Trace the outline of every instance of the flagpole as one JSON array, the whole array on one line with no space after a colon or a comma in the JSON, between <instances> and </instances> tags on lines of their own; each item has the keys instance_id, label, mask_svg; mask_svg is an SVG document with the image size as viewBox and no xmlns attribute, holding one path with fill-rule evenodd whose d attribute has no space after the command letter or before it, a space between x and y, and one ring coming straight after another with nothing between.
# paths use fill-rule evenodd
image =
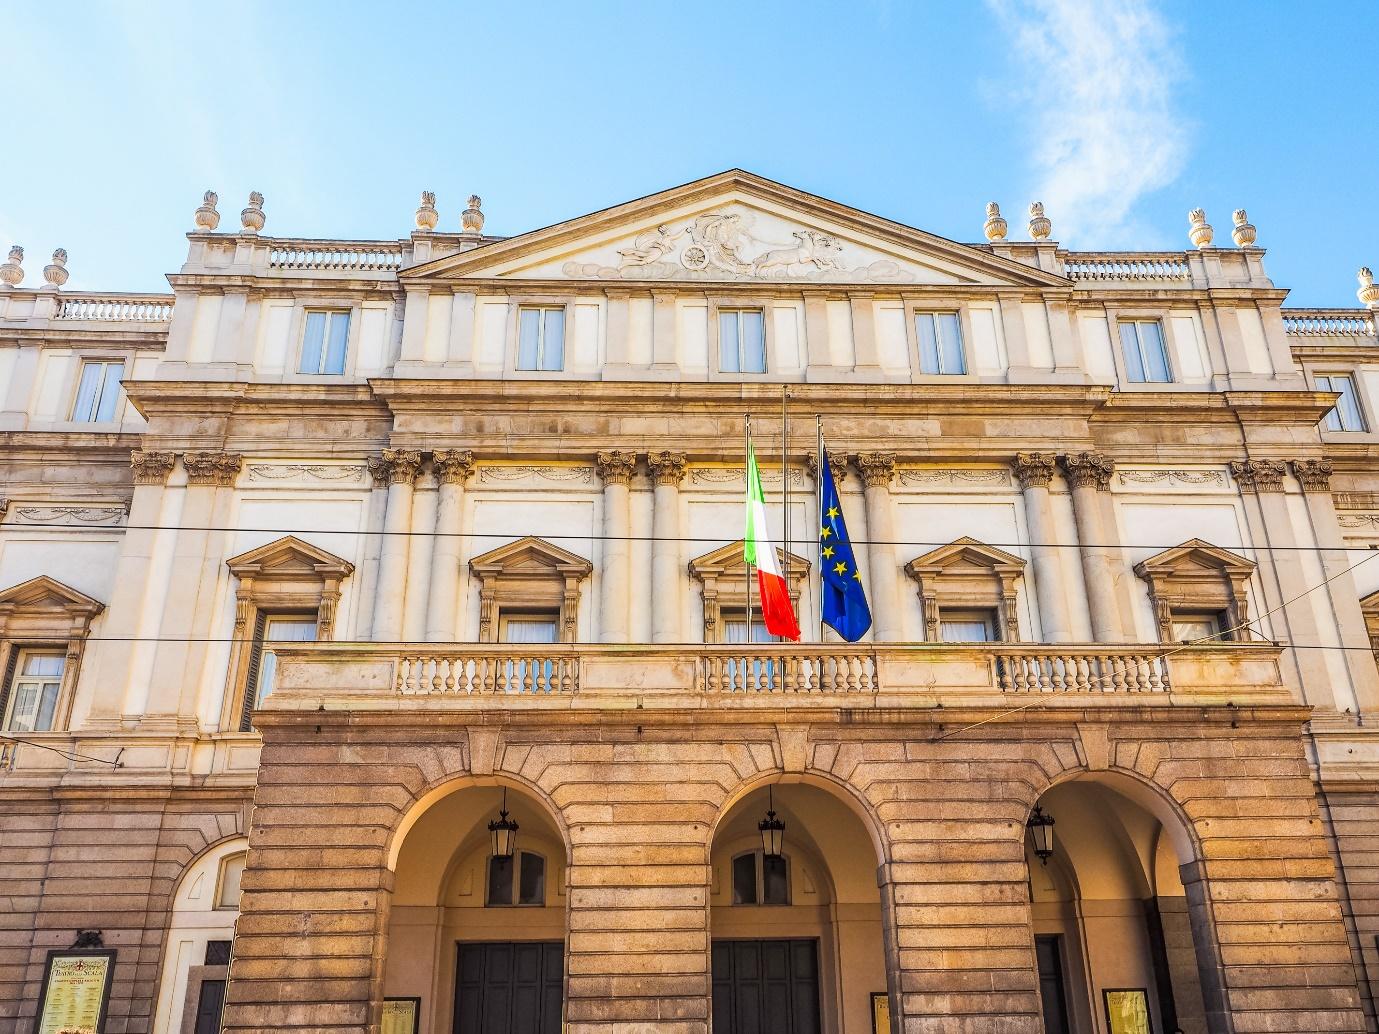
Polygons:
<instances>
[{"instance_id":1,"label":"flagpole","mask_svg":"<svg viewBox=\"0 0 1379 1034\"><path fill-rule=\"evenodd\" d=\"M790 561L790 499L788 459L788 385L782 383L782 418L781 463L783 494L783 546L784 554L782 567L784 571L788 593L791 582Z\"/></svg>"},{"instance_id":2,"label":"flagpole","mask_svg":"<svg viewBox=\"0 0 1379 1034\"><path fill-rule=\"evenodd\" d=\"M746 630L746 644L749 648L753 642L752 627L752 597L750 565L745 562L746 543L744 541L744 575ZM750 494L751 454L751 416L748 412L744 417L745 436L744 441L744 498L748 498Z\"/></svg>"},{"instance_id":3,"label":"flagpole","mask_svg":"<svg viewBox=\"0 0 1379 1034\"><path fill-rule=\"evenodd\" d=\"M819 528L823 529L823 492L825 472L825 462L822 429L822 416L816 413L816 492L818 507ZM819 575L820 579L819 610L819 643L825 642L825 628L823 616L824 560L822 555L823 541L820 536L818 545L819 549Z\"/></svg>"}]
</instances>

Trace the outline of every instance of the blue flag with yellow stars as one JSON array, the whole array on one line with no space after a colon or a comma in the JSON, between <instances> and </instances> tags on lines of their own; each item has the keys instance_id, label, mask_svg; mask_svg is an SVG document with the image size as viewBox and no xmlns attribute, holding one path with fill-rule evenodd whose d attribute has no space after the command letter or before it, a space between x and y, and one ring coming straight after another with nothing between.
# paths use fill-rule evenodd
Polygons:
<instances>
[{"instance_id":1,"label":"blue flag with yellow stars","mask_svg":"<svg viewBox=\"0 0 1379 1034\"><path fill-rule=\"evenodd\" d=\"M821 613L823 622L836 630L843 639L849 642L857 642L871 626L872 619L853 549L847 530L837 489L826 451L822 450L819 467L820 489L820 542L822 585Z\"/></svg>"}]
</instances>

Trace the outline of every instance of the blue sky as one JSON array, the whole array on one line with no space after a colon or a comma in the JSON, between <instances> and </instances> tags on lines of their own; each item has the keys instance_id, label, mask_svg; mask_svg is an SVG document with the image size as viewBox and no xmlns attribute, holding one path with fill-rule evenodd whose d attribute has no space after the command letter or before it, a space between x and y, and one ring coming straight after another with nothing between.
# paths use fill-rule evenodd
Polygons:
<instances>
[{"instance_id":1,"label":"blue sky","mask_svg":"<svg viewBox=\"0 0 1379 1034\"><path fill-rule=\"evenodd\" d=\"M994 198L1022 237L1029 200L1044 200L1058 240L1075 248L1186 248L1187 210L1200 204L1228 247L1232 209L1246 207L1276 284L1292 289L1289 304L1353 306L1356 267L1379 264L1379 134L1375 128L1374 3L992 0L986 3L740 3L422 4L282 3L202 4L18 3L0 21L0 62L8 86L0 160L0 245L23 244L30 287L55 246L69 249L70 289L161 290L185 256L185 234L203 189L219 191L225 228L232 228L251 188L265 193L269 235L395 238L409 233L419 190L436 190L443 228L456 229L466 196L482 194L490 233L512 235L735 166L958 240L980 240L984 204Z\"/></svg>"}]
</instances>

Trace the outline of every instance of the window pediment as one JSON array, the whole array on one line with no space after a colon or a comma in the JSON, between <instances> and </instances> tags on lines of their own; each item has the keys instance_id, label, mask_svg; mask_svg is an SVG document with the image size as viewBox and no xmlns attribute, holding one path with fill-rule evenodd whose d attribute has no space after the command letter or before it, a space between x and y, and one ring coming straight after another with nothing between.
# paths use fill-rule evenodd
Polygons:
<instances>
[{"instance_id":1,"label":"window pediment","mask_svg":"<svg viewBox=\"0 0 1379 1034\"><path fill-rule=\"evenodd\" d=\"M66 639L74 631L84 636L91 620L104 609L104 604L87 595L48 576L39 576L0 592L0 634L10 634L18 631L18 625L32 626L36 632L41 628Z\"/></svg>"},{"instance_id":2,"label":"window pediment","mask_svg":"<svg viewBox=\"0 0 1379 1034\"><path fill-rule=\"evenodd\" d=\"M322 579L332 577L339 580L349 575L354 569L352 564L322 549L294 536L289 535L228 560L226 565L238 577L291 579L298 578Z\"/></svg>"},{"instance_id":3,"label":"window pediment","mask_svg":"<svg viewBox=\"0 0 1379 1034\"><path fill-rule=\"evenodd\" d=\"M749 584L742 539L718 548L689 562L691 577L700 584L703 606L704 642L709 643L723 641L723 611L746 611L749 598ZM786 576L788 590L796 611L810 568L809 560L776 547L777 560Z\"/></svg>"},{"instance_id":4,"label":"window pediment","mask_svg":"<svg viewBox=\"0 0 1379 1034\"><path fill-rule=\"evenodd\" d=\"M1025 569L1025 561L1020 557L966 535L911 560L904 569L917 583L925 620L926 640L932 642L940 641L941 610L946 609L994 609L997 614L1001 640L1018 641L1017 587Z\"/></svg>"},{"instance_id":5,"label":"window pediment","mask_svg":"<svg viewBox=\"0 0 1379 1034\"><path fill-rule=\"evenodd\" d=\"M575 642L580 585L593 571L590 561L543 539L527 536L476 557L470 561L471 572L480 582L480 641L493 642L498 639L501 610L548 609L557 610L561 642Z\"/></svg>"},{"instance_id":6,"label":"window pediment","mask_svg":"<svg viewBox=\"0 0 1379 1034\"><path fill-rule=\"evenodd\" d=\"M1244 557L1200 539L1192 539L1141 561L1134 569L1136 574L1147 582L1162 642L1173 641L1174 612L1218 611L1224 614L1228 628L1237 629L1231 636L1238 641L1250 639L1249 630L1245 625L1249 618L1246 586L1256 567L1255 563Z\"/></svg>"}]
</instances>

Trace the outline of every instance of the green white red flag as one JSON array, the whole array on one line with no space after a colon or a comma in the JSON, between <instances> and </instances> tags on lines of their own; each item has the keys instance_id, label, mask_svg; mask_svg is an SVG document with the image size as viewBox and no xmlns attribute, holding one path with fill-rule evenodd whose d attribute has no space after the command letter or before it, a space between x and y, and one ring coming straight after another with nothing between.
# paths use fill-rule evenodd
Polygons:
<instances>
[{"instance_id":1,"label":"green white red flag","mask_svg":"<svg viewBox=\"0 0 1379 1034\"><path fill-rule=\"evenodd\" d=\"M793 641L799 641L800 631L784 575L781 571L777 554L768 534L764 496L754 450L749 440L747 448L745 558L747 565L756 566L759 592L764 624L769 633Z\"/></svg>"}]
</instances>

